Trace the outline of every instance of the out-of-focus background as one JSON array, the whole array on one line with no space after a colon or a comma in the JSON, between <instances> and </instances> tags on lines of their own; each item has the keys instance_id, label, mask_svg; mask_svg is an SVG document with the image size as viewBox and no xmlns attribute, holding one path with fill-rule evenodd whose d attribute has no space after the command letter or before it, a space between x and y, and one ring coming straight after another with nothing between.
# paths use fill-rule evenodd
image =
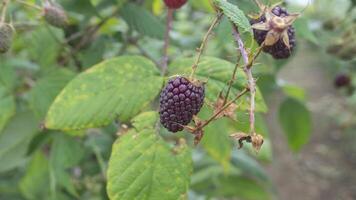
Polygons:
<instances>
[{"instance_id":1,"label":"out-of-focus background","mask_svg":"<svg viewBox=\"0 0 356 200\"><path fill-rule=\"evenodd\" d=\"M257 101L256 125L258 133L264 135L265 143L257 155L248 143L240 150L229 138L229 134L238 131L249 131L246 110L239 110L235 121L223 121L207 128L204 138L199 146L192 148L194 168L187 198L192 200L217 199L264 200L268 199L293 200L356 200L356 0L289 0L281 3L290 13L299 12L302 16L292 25L296 28L297 46L290 58L283 60L274 60L270 55L262 53L253 69L262 98ZM44 20L40 0L10 0L6 21L12 23L16 31L10 52L0 55L0 200L46 199L61 200L81 199L100 200L108 199L106 188L107 179L105 175L112 145L117 137L117 132L125 131L127 127L116 121L106 126L86 130L66 131L42 130L41 125L51 104L67 83L80 73L103 60L122 55L142 55L157 63L161 61L166 10L162 0L134 0L125 2L120 0L57 0L70 17L70 25L64 29L52 27ZM174 12L170 46L168 50L171 64L183 57L195 57L197 48L215 14L209 0L190 0L185 6ZM237 51L231 32L231 23L224 17L211 36L203 55L235 62ZM258 12L257 6L250 0L230 0L247 15ZM168 141L185 137L190 145L192 138L188 133L170 134L162 128L160 134ZM246 45L257 46L250 37L242 35ZM281 1L265 0L264 4L273 5ZM116 9L124 5L117 13Z\"/></svg>"}]
</instances>

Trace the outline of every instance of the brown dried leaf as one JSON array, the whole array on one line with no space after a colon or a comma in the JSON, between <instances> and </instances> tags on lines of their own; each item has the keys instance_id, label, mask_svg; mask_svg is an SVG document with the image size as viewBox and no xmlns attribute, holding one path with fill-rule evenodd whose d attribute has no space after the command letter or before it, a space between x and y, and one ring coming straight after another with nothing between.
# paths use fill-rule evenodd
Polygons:
<instances>
[{"instance_id":1,"label":"brown dried leaf","mask_svg":"<svg viewBox=\"0 0 356 200\"><path fill-rule=\"evenodd\" d=\"M223 118L221 117L226 117L230 118L234 120L236 120L235 112L238 106L234 103L233 103L230 105L217 116L216 119ZM214 107L214 114L218 113L225 105L224 104L224 97L219 97L217 101L215 102Z\"/></svg>"},{"instance_id":2,"label":"brown dried leaf","mask_svg":"<svg viewBox=\"0 0 356 200\"><path fill-rule=\"evenodd\" d=\"M259 151L261 148L263 144L264 140L263 136L259 134L254 133L251 137L252 145L256 152L260 152Z\"/></svg>"}]
</instances>

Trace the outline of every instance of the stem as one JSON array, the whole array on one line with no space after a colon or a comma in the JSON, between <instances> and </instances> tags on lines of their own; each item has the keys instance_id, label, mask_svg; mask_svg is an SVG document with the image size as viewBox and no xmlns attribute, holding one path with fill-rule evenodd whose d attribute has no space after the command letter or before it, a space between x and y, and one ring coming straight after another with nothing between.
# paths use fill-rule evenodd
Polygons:
<instances>
[{"instance_id":1,"label":"stem","mask_svg":"<svg viewBox=\"0 0 356 200\"><path fill-rule=\"evenodd\" d=\"M215 120L217 116L218 116L232 104L237 100L240 98L250 90L246 88L238 94L235 98L227 103L217 112L206 121L199 127L201 129L208 125L211 121Z\"/></svg>"},{"instance_id":2,"label":"stem","mask_svg":"<svg viewBox=\"0 0 356 200\"><path fill-rule=\"evenodd\" d=\"M211 35L212 31L217 24L218 24L220 20L223 15L224 14L219 12L214 19L207 32L204 37L200 46L197 50L197 54L198 53L194 63L192 67L192 71L190 77L190 79L192 79L200 61L202 53L205 48L210 35Z\"/></svg>"},{"instance_id":3,"label":"stem","mask_svg":"<svg viewBox=\"0 0 356 200\"><path fill-rule=\"evenodd\" d=\"M166 28L164 42L163 53L162 64L161 68L162 66L161 75L164 76L167 70L169 57L168 56L168 49L170 42L170 32L172 28L173 18L174 9L168 8L166 23Z\"/></svg>"},{"instance_id":4,"label":"stem","mask_svg":"<svg viewBox=\"0 0 356 200\"><path fill-rule=\"evenodd\" d=\"M26 6L30 8L32 8L38 10L42 10L42 8L36 5L32 4L29 3L22 0L17 0L15 1Z\"/></svg>"},{"instance_id":5,"label":"stem","mask_svg":"<svg viewBox=\"0 0 356 200\"><path fill-rule=\"evenodd\" d=\"M241 54L245 64L244 69L244 71L247 77L248 81L248 85L250 92L250 107L249 111L250 121L250 133L254 134L255 132L255 105L256 87L256 83L254 77L253 79L252 69L253 63L262 50L263 44L262 46L257 52L254 56L250 62L249 58L243 42L236 26L233 26L233 32L234 38L239 47Z\"/></svg>"},{"instance_id":6,"label":"stem","mask_svg":"<svg viewBox=\"0 0 356 200\"><path fill-rule=\"evenodd\" d=\"M227 102L231 89L236 77L237 70L239 66L239 61L240 63L241 56L238 56L237 62L234 69L232 76L228 84L229 84L228 87L228 89L226 95L224 99L224 102L223 104L224 106Z\"/></svg>"},{"instance_id":7,"label":"stem","mask_svg":"<svg viewBox=\"0 0 356 200\"><path fill-rule=\"evenodd\" d=\"M1 24L5 22L7 7L9 3L10 0L4 0L2 4L1 15L0 24L1 22Z\"/></svg>"}]
</instances>

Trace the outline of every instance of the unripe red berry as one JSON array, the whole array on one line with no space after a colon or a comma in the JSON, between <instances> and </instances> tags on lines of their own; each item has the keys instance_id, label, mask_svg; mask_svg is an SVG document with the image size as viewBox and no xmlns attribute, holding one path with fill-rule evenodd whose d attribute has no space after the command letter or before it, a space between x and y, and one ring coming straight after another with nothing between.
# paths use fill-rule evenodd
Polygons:
<instances>
[{"instance_id":1,"label":"unripe red berry","mask_svg":"<svg viewBox=\"0 0 356 200\"><path fill-rule=\"evenodd\" d=\"M177 9L183 6L187 1L188 0L164 0L165 3L167 7L173 9Z\"/></svg>"},{"instance_id":2,"label":"unripe red berry","mask_svg":"<svg viewBox=\"0 0 356 200\"><path fill-rule=\"evenodd\" d=\"M44 8L43 6L44 16L45 20L51 25L58 28L65 28L68 24L68 18L66 13L61 7L56 5L52 5L51 3L45 3Z\"/></svg>"}]
</instances>

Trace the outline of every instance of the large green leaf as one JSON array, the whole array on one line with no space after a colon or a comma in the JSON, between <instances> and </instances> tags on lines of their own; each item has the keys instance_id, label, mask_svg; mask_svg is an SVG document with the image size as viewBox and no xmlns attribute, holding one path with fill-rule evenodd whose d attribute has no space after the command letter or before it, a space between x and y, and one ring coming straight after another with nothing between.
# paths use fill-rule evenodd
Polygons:
<instances>
[{"instance_id":1,"label":"large green leaf","mask_svg":"<svg viewBox=\"0 0 356 200\"><path fill-rule=\"evenodd\" d=\"M93 67L74 78L62 91L57 97L50 108L45 121L45 126L50 129L57 129L66 130L81 129L105 125L117 118L125 122L137 114L143 107L147 106L150 101L154 99L159 92L162 85L162 79L154 64L146 58L138 56L124 56L105 61Z\"/></svg>"},{"instance_id":2,"label":"large green leaf","mask_svg":"<svg viewBox=\"0 0 356 200\"><path fill-rule=\"evenodd\" d=\"M132 119L132 123L134 127L135 127L137 131L140 131L148 128L152 128L156 126L155 125L158 119L158 112L156 111L147 111L149 112L145 112L141 113Z\"/></svg>"},{"instance_id":3,"label":"large green leaf","mask_svg":"<svg viewBox=\"0 0 356 200\"><path fill-rule=\"evenodd\" d=\"M291 98L287 98L281 105L279 111L279 119L282 127L287 137L289 146L292 150L296 151L300 150L303 145L307 143L310 137L311 130L312 124L310 113L303 103L295 99Z\"/></svg>"},{"instance_id":4,"label":"large green leaf","mask_svg":"<svg viewBox=\"0 0 356 200\"><path fill-rule=\"evenodd\" d=\"M0 135L0 172L9 170L22 164L26 161L25 156L32 137L36 134L38 127L38 123L34 120L34 116L30 113L17 113L13 118L7 125L3 131Z\"/></svg>"},{"instance_id":5,"label":"large green leaf","mask_svg":"<svg viewBox=\"0 0 356 200\"><path fill-rule=\"evenodd\" d=\"M121 14L124 19L131 28L135 30L144 35L146 35L154 38L163 39L164 37L164 25L153 15L147 10L143 7L138 6L134 4L125 4L121 11Z\"/></svg>"},{"instance_id":6,"label":"large green leaf","mask_svg":"<svg viewBox=\"0 0 356 200\"><path fill-rule=\"evenodd\" d=\"M225 15L243 32L248 32L252 33L251 25L250 24L248 19L245 15L243 11L237 6L228 2L229 1L223 0L215 0L217 4L222 10Z\"/></svg>"},{"instance_id":7,"label":"large green leaf","mask_svg":"<svg viewBox=\"0 0 356 200\"><path fill-rule=\"evenodd\" d=\"M221 90L227 88L227 84L231 77L231 75L235 66L233 63L218 58L212 57L203 57L200 62L196 72L196 77L202 80L207 81L206 88L206 96L207 100L211 102L215 102ZM181 75L189 75L191 71L191 67L194 62L194 58L182 58L172 62L169 67L169 74L174 75L178 74ZM235 94L240 90L246 86L247 80L243 70L239 68L237 72L236 80L232 90L231 97ZM256 111L265 112L267 108L261 93L257 88L256 105ZM240 109L245 110L249 108L248 94L238 102Z\"/></svg>"},{"instance_id":8,"label":"large green leaf","mask_svg":"<svg viewBox=\"0 0 356 200\"><path fill-rule=\"evenodd\" d=\"M48 161L44 154L43 153L39 151L33 157L28 167L25 175L21 180L19 185L21 192L26 199L33 200L40 199L44 199L48 198L49 194L49 168Z\"/></svg>"},{"instance_id":9,"label":"large green leaf","mask_svg":"<svg viewBox=\"0 0 356 200\"><path fill-rule=\"evenodd\" d=\"M40 119L44 118L50 106L55 98L69 81L74 77L74 73L66 69L57 69L48 74L43 78L38 80L32 90L31 90L29 102L31 107Z\"/></svg>"},{"instance_id":10,"label":"large green leaf","mask_svg":"<svg viewBox=\"0 0 356 200\"><path fill-rule=\"evenodd\" d=\"M109 164L108 175L108 182L107 191L111 200L120 200L143 199L151 200L162 199L169 200L186 199L186 194L190 180L190 174L192 170L192 165L191 154L187 146L183 145L174 149L172 149L160 138L155 134L154 130L145 130L138 133L131 131L120 138L114 144Z\"/></svg>"},{"instance_id":11,"label":"large green leaf","mask_svg":"<svg viewBox=\"0 0 356 200\"><path fill-rule=\"evenodd\" d=\"M208 152L210 156L216 160L221 164L224 166L224 170L228 168L231 156L232 146L232 142L229 137L228 135L229 133L228 128L229 122L228 124L228 119L221 119L217 121L208 125L204 130L204 136L201 142L202 145L204 149Z\"/></svg>"},{"instance_id":12,"label":"large green leaf","mask_svg":"<svg viewBox=\"0 0 356 200\"><path fill-rule=\"evenodd\" d=\"M0 136L2 130L5 126L9 120L15 113L16 106L15 104L15 100L13 96L8 94L7 90L0 84Z\"/></svg>"}]
</instances>

